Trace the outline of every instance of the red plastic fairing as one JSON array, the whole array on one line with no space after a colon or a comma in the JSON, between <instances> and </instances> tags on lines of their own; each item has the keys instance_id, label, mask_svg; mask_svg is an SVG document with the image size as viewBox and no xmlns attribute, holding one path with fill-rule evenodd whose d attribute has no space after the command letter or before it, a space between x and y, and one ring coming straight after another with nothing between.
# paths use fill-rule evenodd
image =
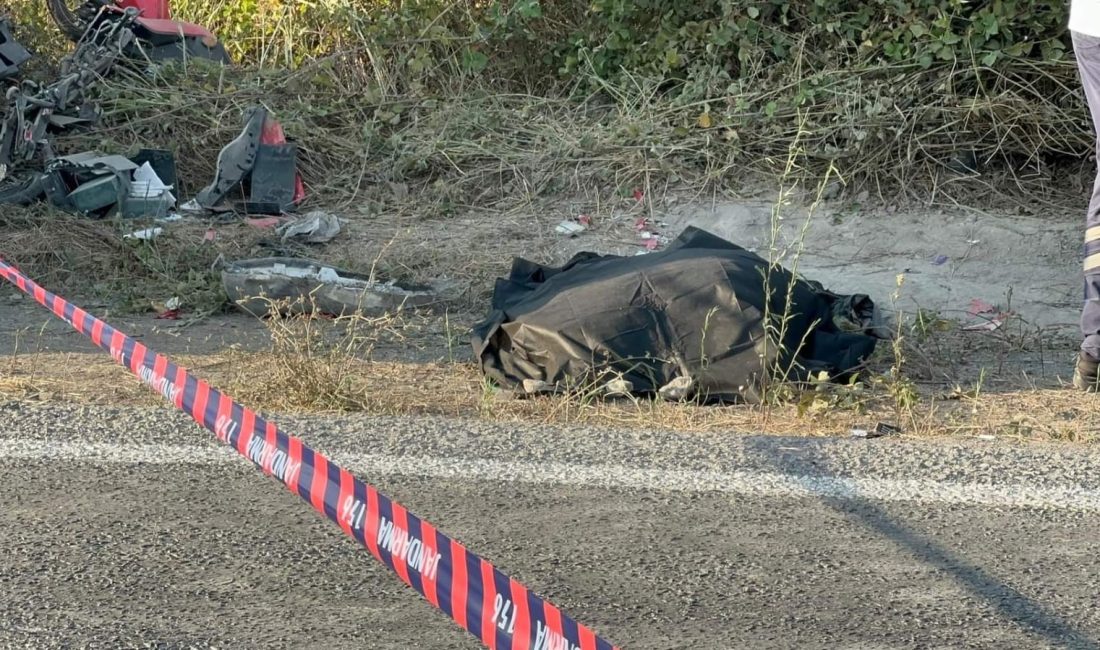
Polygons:
<instances>
[{"instance_id":1,"label":"red plastic fairing","mask_svg":"<svg viewBox=\"0 0 1100 650\"><path fill-rule=\"evenodd\" d=\"M123 9L131 7L138 9L142 17L151 20L167 20L171 18L169 0L116 0L116 4Z\"/></svg>"},{"instance_id":2,"label":"red plastic fairing","mask_svg":"<svg viewBox=\"0 0 1100 650\"><path fill-rule=\"evenodd\" d=\"M165 19L150 19L139 17L136 22L149 31L157 34L170 35L178 35L182 32L185 37L206 38L213 38L214 36L209 30L197 25Z\"/></svg>"}]
</instances>

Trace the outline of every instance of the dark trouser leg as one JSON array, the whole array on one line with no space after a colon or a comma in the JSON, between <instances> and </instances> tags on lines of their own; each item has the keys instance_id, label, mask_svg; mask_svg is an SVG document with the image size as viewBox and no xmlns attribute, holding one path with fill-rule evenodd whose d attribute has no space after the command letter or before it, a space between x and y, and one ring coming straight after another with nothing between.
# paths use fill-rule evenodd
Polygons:
<instances>
[{"instance_id":1,"label":"dark trouser leg","mask_svg":"<svg viewBox=\"0 0 1100 650\"><path fill-rule=\"evenodd\" d=\"M1100 360L1100 173L1098 173L1089 204L1086 221L1084 272L1085 286L1081 325L1083 337L1082 350L1094 359ZM1100 130L1100 38L1074 33L1072 37L1080 75L1092 118L1094 132ZM1100 132L1097 136L1097 158L1100 163Z\"/></svg>"}]
</instances>

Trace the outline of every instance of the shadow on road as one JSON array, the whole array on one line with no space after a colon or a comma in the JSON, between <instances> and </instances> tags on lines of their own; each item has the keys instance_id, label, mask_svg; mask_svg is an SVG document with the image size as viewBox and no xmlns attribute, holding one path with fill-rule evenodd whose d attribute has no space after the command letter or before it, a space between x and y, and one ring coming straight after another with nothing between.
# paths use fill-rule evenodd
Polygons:
<instances>
[{"instance_id":1,"label":"shadow on road","mask_svg":"<svg viewBox=\"0 0 1100 650\"><path fill-rule=\"evenodd\" d=\"M1043 637L1052 647L1071 648L1075 650L1100 650L1100 643L1088 636L1045 606L1006 584L981 568L938 544L932 539L909 528L889 515L884 509L871 501L821 497L820 501L851 520L861 524L893 542L920 560L951 576L969 591L987 602L1006 619L1037 636ZM770 462L775 469L797 481L798 477L806 475L806 465L815 466L814 476L838 477L829 471L826 458L819 458L815 463L806 463L806 458L796 460L789 455L775 452L776 439L746 444L746 454L756 452L760 460ZM792 444L789 440L782 444ZM812 448L806 450L813 454Z\"/></svg>"}]
</instances>

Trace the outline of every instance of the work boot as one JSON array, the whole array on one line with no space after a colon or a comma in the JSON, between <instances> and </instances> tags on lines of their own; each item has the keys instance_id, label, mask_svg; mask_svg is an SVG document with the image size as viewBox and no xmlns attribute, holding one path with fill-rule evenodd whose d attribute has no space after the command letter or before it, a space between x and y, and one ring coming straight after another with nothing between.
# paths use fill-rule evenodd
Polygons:
<instances>
[{"instance_id":1,"label":"work boot","mask_svg":"<svg viewBox=\"0 0 1100 650\"><path fill-rule=\"evenodd\" d=\"M1073 380L1074 387L1080 390L1091 393L1100 392L1100 363L1084 352L1080 352L1076 364Z\"/></svg>"}]
</instances>

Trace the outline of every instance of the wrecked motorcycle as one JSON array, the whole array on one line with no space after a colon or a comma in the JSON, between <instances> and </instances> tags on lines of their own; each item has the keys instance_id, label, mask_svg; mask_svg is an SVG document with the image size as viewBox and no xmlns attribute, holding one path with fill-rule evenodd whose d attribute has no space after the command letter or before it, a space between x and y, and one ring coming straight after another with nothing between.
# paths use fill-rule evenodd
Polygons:
<instances>
[{"instance_id":1,"label":"wrecked motorcycle","mask_svg":"<svg viewBox=\"0 0 1100 650\"><path fill-rule=\"evenodd\" d=\"M138 42L142 43L147 56L154 61L188 58L201 58L229 64L230 59L223 45L212 32L202 26L172 19L169 0L86 0L75 6L72 0L46 0L47 7L52 18L64 35L75 42L79 42L90 28L103 19L132 10L138 13L131 27Z\"/></svg>"},{"instance_id":2,"label":"wrecked motorcycle","mask_svg":"<svg viewBox=\"0 0 1100 650\"><path fill-rule=\"evenodd\" d=\"M175 59L202 58L221 63L230 63L225 48L212 33L202 27L172 19L167 0L87 0L74 7L71 0L46 0L49 11L61 31L76 43L75 51L62 61L60 77L49 85L40 85L28 80L9 86L5 93L5 110L0 127L0 203L30 204L47 193L48 166L56 159L47 134L95 121L97 112L85 97L91 85L104 76L122 59L157 63ZM18 66L31 57L25 48L16 42L6 21L0 21L0 78L17 76ZM29 171L16 178L8 178L13 169L31 165L38 159L47 172Z\"/></svg>"}]
</instances>

